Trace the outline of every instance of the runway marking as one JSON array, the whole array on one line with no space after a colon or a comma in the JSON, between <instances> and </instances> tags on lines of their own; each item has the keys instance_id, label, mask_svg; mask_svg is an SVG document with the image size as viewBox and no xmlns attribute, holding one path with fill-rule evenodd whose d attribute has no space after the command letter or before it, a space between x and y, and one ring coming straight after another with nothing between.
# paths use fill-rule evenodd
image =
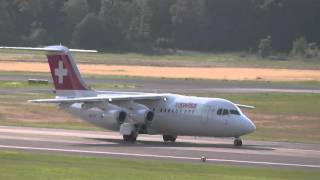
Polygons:
<instances>
[{"instance_id":1,"label":"runway marking","mask_svg":"<svg viewBox=\"0 0 320 180\"><path fill-rule=\"evenodd\" d=\"M40 138L30 138L18 137L20 138L9 136L4 136L0 135L0 139L12 140L16 140L31 141L46 142L50 142L65 143L69 143L73 144L78 143L95 144L104 144L102 145L111 144L115 144L117 143L109 142L88 142L80 140L60 140L56 139Z\"/></svg>"},{"instance_id":2,"label":"runway marking","mask_svg":"<svg viewBox=\"0 0 320 180\"><path fill-rule=\"evenodd\" d=\"M14 149L27 150L51 151L62 152L66 152L94 154L114 155L123 156L129 156L144 157L165 158L173 159L192 160L199 160L200 162L200 157L195 157L175 156L156 155L152 154L145 154L125 153L112 152L102 151L90 151L86 150L70 149L47 148L36 147L18 146L14 146L0 145L0 148ZM299 164L283 163L272 162L256 161L233 160L227 159L212 159L208 158L207 161L216 162L220 162L239 163L248 164L269 165L285 166L298 167L319 168L320 168L320 165Z\"/></svg>"},{"instance_id":3,"label":"runway marking","mask_svg":"<svg viewBox=\"0 0 320 180\"><path fill-rule=\"evenodd\" d=\"M188 147L151 147L149 148L160 149L168 149L184 151L192 151L209 152L226 153L241 154L260 155L265 155L284 156L290 157L294 155L293 154L286 151L286 149L280 149L266 150L262 150L258 151L250 149L245 149L238 148L237 151L233 151L236 149L224 148L208 148ZM320 157L320 151L316 151L296 149L288 149L294 152L295 157L310 157L308 158Z\"/></svg>"}]
</instances>

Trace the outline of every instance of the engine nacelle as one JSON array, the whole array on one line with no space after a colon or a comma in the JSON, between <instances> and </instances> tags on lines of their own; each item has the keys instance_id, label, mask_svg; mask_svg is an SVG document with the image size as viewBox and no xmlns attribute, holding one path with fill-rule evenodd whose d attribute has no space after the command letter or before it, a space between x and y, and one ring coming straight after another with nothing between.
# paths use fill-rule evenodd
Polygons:
<instances>
[{"instance_id":1,"label":"engine nacelle","mask_svg":"<svg viewBox=\"0 0 320 180\"><path fill-rule=\"evenodd\" d=\"M133 110L130 115L131 115L132 120L139 124L146 124L150 122L154 119L154 112L150 111L152 110L146 109L136 109L138 110Z\"/></svg>"},{"instance_id":2,"label":"engine nacelle","mask_svg":"<svg viewBox=\"0 0 320 180\"><path fill-rule=\"evenodd\" d=\"M134 101L130 101L128 102L123 102L118 106L124 107L127 109L130 114L130 118L135 122L133 123L142 124L147 124L154 120L154 112L149 109L149 108L144 105L138 103L132 102Z\"/></svg>"},{"instance_id":3,"label":"engine nacelle","mask_svg":"<svg viewBox=\"0 0 320 180\"><path fill-rule=\"evenodd\" d=\"M95 109L96 111L101 113L101 116L96 118L97 119L90 117L90 122L99 126L114 130L118 129L120 125L124 123L127 117L127 112L122 108L118 106L111 104L103 102L88 102L86 103L82 103L80 107L81 107L82 111L86 111L89 112L94 110Z\"/></svg>"},{"instance_id":4,"label":"engine nacelle","mask_svg":"<svg viewBox=\"0 0 320 180\"><path fill-rule=\"evenodd\" d=\"M115 125L119 125L124 123L126 119L127 115L127 113L125 111L117 109L108 109L104 111L101 116L102 119L108 123L106 124L113 125L111 126Z\"/></svg>"}]
</instances>

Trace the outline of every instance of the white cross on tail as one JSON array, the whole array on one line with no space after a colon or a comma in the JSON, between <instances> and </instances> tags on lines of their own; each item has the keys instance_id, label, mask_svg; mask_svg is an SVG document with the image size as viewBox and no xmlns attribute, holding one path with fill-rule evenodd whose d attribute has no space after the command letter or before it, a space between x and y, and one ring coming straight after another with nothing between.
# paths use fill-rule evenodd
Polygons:
<instances>
[{"instance_id":1,"label":"white cross on tail","mask_svg":"<svg viewBox=\"0 0 320 180\"><path fill-rule=\"evenodd\" d=\"M55 69L55 76L59 77L58 78L58 82L59 84L63 84L63 77L66 76L67 76L67 69L64 69L63 66L63 61L60 60L59 63L58 67L59 65L59 67Z\"/></svg>"}]
</instances>

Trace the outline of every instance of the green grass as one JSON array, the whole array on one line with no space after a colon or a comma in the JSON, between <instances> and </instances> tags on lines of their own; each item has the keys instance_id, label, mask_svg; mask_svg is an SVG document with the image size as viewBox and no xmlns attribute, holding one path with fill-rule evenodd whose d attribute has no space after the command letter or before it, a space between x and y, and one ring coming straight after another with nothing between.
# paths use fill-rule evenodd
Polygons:
<instances>
[{"instance_id":1,"label":"green grass","mask_svg":"<svg viewBox=\"0 0 320 180\"><path fill-rule=\"evenodd\" d=\"M24 71L26 72L18 71L0 71L0 76L49 76L49 73L37 72L32 72Z\"/></svg>"},{"instance_id":2,"label":"green grass","mask_svg":"<svg viewBox=\"0 0 320 180\"><path fill-rule=\"evenodd\" d=\"M165 66L183 66L192 67L196 66L207 67L257 67L280 68L299 69L320 69L320 61L315 59L312 60L308 59L293 58L289 60L279 61L261 58L254 55L249 55L245 56L241 53L236 52L222 53L210 53L188 52L179 52L174 54L160 55L150 55L135 53L75 53L74 56L78 63L101 64L131 65ZM0 61L17 61L22 60L32 62L45 62L45 56L38 52L11 50L0 50Z\"/></svg>"},{"instance_id":3,"label":"green grass","mask_svg":"<svg viewBox=\"0 0 320 180\"><path fill-rule=\"evenodd\" d=\"M141 180L146 179L162 179L172 180L187 179L244 179L288 179L292 180L297 179L318 179L320 175L320 171L287 169L258 168L250 167L224 166L195 163L175 163L159 161L137 160L125 160L84 156L59 155L55 155L24 153L9 151L11 152L0 152L0 157L1 161L0 168L0 179L12 180L17 179L33 180L52 179L109 179L117 180L118 179L137 179Z\"/></svg>"},{"instance_id":4,"label":"green grass","mask_svg":"<svg viewBox=\"0 0 320 180\"><path fill-rule=\"evenodd\" d=\"M38 88L52 88L52 84L48 84L32 83L30 85L30 83L23 81L0 81L0 88L15 89L21 89Z\"/></svg>"},{"instance_id":5,"label":"green grass","mask_svg":"<svg viewBox=\"0 0 320 180\"><path fill-rule=\"evenodd\" d=\"M41 104L29 103L28 100L37 99L42 99L53 98L53 95L33 93L25 93L21 94L10 94L0 95L0 125L13 126L40 127L38 128L55 128L68 129L91 130L103 130L100 128L92 125L83 121L78 118L60 110L55 105L51 104Z\"/></svg>"},{"instance_id":6,"label":"green grass","mask_svg":"<svg viewBox=\"0 0 320 180\"><path fill-rule=\"evenodd\" d=\"M54 98L54 96L53 95L37 93L23 93L19 94L0 94L0 103L7 104L15 103L18 104L23 104L27 103L32 105L34 103L29 103L26 101L33 99L39 99Z\"/></svg>"}]
</instances>

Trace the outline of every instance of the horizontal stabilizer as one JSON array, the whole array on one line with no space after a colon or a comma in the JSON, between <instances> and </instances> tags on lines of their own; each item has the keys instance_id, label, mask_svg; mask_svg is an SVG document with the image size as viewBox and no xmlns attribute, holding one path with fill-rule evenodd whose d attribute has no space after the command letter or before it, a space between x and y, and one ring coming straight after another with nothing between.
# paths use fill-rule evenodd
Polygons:
<instances>
[{"instance_id":1,"label":"horizontal stabilizer","mask_svg":"<svg viewBox=\"0 0 320 180\"><path fill-rule=\"evenodd\" d=\"M95 50L90 50L76 49L72 49L62 48L63 46L49 46L47 47L38 48L30 47L0 47L0 49L5 49L22 50L28 50L37 51L54 52L65 52L69 51L70 52L75 52L92 53L96 53L99 51ZM62 47L60 48L58 47Z\"/></svg>"},{"instance_id":2,"label":"horizontal stabilizer","mask_svg":"<svg viewBox=\"0 0 320 180\"><path fill-rule=\"evenodd\" d=\"M251 109L255 109L255 106L245 105L240 104L236 104L236 106L238 106L240 108L246 108Z\"/></svg>"}]
</instances>

